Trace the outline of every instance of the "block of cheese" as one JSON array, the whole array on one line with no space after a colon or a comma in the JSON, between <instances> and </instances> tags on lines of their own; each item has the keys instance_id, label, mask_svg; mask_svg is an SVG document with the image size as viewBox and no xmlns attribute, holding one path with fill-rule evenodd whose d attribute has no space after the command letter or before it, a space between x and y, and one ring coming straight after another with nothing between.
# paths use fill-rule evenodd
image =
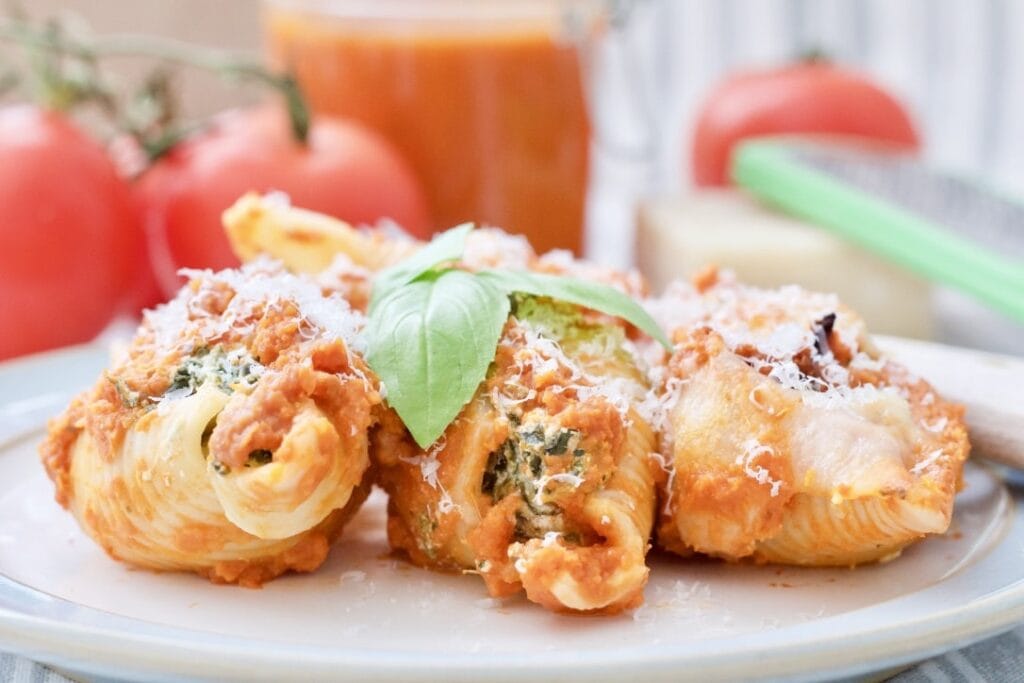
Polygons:
<instances>
[{"instance_id":1,"label":"block of cheese","mask_svg":"<svg viewBox=\"0 0 1024 683\"><path fill-rule=\"evenodd\" d=\"M830 233L771 208L737 190L700 190L684 196L647 199L639 207L637 237L637 260L640 270L648 277L655 293L673 279L687 276L709 263L734 270L742 281L765 288L795 283L808 289L834 293L863 316L872 332L929 339L934 331L930 283Z\"/></svg>"}]
</instances>

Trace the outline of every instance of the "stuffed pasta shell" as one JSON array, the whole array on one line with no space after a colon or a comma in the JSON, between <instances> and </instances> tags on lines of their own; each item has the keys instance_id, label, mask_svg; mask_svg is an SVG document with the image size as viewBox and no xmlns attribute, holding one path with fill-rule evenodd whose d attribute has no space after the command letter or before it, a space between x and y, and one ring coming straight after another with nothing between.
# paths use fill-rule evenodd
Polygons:
<instances>
[{"instance_id":1,"label":"stuffed pasta shell","mask_svg":"<svg viewBox=\"0 0 1024 683\"><path fill-rule=\"evenodd\" d=\"M501 339L488 376L468 405L433 446L421 451L397 423L383 424L374 434L381 483L389 494L388 537L393 547L405 552L418 566L479 573L493 597L508 596L525 590L527 598L553 610L614 612L639 605L648 573L645 558L655 513L655 471L650 465L656 437L640 406L649 393L646 379L627 350L623 328L590 318L580 308L533 297L518 297Z\"/></svg>"},{"instance_id":2,"label":"stuffed pasta shell","mask_svg":"<svg viewBox=\"0 0 1024 683\"><path fill-rule=\"evenodd\" d=\"M679 283L651 305L652 311L673 334L675 347L660 379L664 412L662 445L668 471L657 533L659 544L684 555L695 551L728 559L809 565L850 565L893 558L912 541L947 530L963 464L970 450L960 407L942 400L928 384L877 354L858 316L832 297L790 287L769 291L746 287L709 270L691 287Z\"/></svg>"},{"instance_id":3,"label":"stuffed pasta shell","mask_svg":"<svg viewBox=\"0 0 1024 683\"><path fill-rule=\"evenodd\" d=\"M244 263L268 254L282 263L291 272L312 274L337 273L349 279L354 276L365 284L367 277L410 256L425 245L392 225L357 229L333 217L292 206L287 197L279 193L266 195L248 193L241 198L223 214L224 225L233 250ZM468 238L462 261L470 269L496 268L535 269L539 259L526 239L495 228L475 229ZM544 270L564 270L572 258L566 253L545 263ZM356 306L369 295L359 288L349 292Z\"/></svg>"},{"instance_id":4,"label":"stuffed pasta shell","mask_svg":"<svg viewBox=\"0 0 1024 683\"><path fill-rule=\"evenodd\" d=\"M56 486L56 499L72 513L85 531L113 558L150 569L193 571L217 582L256 586L286 571L310 571L321 565L344 524L365 498L370 486L368 440L381 400L378 384L360 357L363 316L347 305L342 282L328 283L286 273L278 263L260 259L238 270L191 272L191 280L173 301L149 313L124 355L51 424L40 455Z\"/></svg>"},{"instance_id":5,"label":"stuffed pasta shell","mask_svg":"<svg viewBox=\"0 0 1024 683\"><path fill-rule=\"evenodd\" d=\"M225 229L235 254L244 262L268 255L282 262L289 271L316 275L333 273L349 281L348 298L354 307L364 309L369 297L369 285L374 274L407 258L426 244L391 226L357 229L333 217L292 206L286 196L279 193L264 195L249 192L223 214ZM647 284L637 271L620 271L577 259L568 250L554 250L538 256L524 236L510 234L498 228L478 228L468 235L461 261L464 267L473 271L491 268L528 271L573 277L606 284L636 298L647 296Z\"/></svg>"}]
</instances>

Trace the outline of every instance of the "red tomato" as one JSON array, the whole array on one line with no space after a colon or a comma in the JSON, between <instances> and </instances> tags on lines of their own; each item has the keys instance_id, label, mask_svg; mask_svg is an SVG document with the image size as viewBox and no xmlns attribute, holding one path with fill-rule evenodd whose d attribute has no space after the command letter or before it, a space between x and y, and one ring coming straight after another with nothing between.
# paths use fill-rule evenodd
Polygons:
<instances>
[{"instance_id":1,"label":"red tomato","mask_svg":"<svg viewBox=\"0 0 1024 683\"><path fill-rule=\"evenodd\" d=\"M182 142L141 176L137 187L143 199L157 278L165 294L171 295L182 283L176 272L181 267L223 268L238 265L221 225L221 213L247 191L283 191L294 205L332 215L355 225L376 223L380 218L390 218L416 236L427 237L431 225L425 196L411 168L381 136L356 124L332 119L314 119L306 146L295 142L283 112L276 109L262 108L223 114L208 131Z\"/></svg>"},{"instance_id":2,"label":"red tomato","mask_svg":"<svg viewBox=\"0 0 1024 683\"><path fill-rule=\"evenodd\" d=\"M151 308L168 299L159 284L153 271L151 250L142 228L144 224L145 216L141 200L137 193L130 193L133 201L135 223L139 228L138 239L132 260L137 265L129 282L119 309L119 313L137 318L144 309Z\"/></svg>"},{"instance_id":3,"label":"red tomato","mask_svg":"<svg viewBox=\"0 0 1024 683\"><path fill-rule=\"evenodd\" d=\"M102 148L63 116L24 104L0 109L0 359L92 339L108 323L136 275L134 266L141 251L141 233L131 202L131 192Z\"/></svg>"},{"instance_id":4,"label":"red tomato","mask_svg":"<svg viewBox=\"0 0 1024 683\"><path fill-rule=\"evenodd\" d=\"M819 61L812 61L773 70L744 73L728 79L711 92L698 116L692 155L693 180L699 186L719 186L728 184L728 169L733 146L742 139L762 135L790 133L837 134L860 136L915 150L920 146L919 138L907 113L897 100L860 74Z\"/></svg>"}]
</instances>

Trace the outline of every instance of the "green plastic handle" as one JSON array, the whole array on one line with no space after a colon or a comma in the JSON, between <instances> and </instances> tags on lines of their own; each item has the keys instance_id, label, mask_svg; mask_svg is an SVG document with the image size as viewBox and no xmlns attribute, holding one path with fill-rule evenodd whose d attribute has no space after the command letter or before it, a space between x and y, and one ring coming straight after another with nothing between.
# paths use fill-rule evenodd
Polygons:
<instances>
[{"instance_id":1,"label":"green plastic handle","mask_svg":"<svg viewBox=\"0 0 1024 683\"><path fill-rule=\"evenodd\" d=\"M800 161L793 153L794 145L806 144L789 138L761 138L741 144L733 158L732 174L735 182L759 197L791 213L828 229L894 262L933 280L956 287L1024 322L1024 263L986 248L889 201L871 194Z\"/></svg>"}]
</instances>

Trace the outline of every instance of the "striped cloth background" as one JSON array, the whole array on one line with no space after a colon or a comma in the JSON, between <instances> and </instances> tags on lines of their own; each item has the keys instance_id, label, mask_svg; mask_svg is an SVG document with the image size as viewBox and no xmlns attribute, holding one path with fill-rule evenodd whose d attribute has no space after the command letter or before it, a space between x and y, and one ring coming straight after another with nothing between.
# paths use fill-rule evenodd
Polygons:
<instances>
[{"instance_id":1,"label":"striped cloth background","mask_svg":"<svg viewBox=\"0 0 1024 683\"><path fill-rule=\"evenodd\" d=\"M986 178L1024 195L1024 87L1024 3L1017 0L642 0L633 0L628 31L635 49L642 53L632 78L642 81L641 113L651 125L657 166L656 181L664 189L676 188L688 181L688 170L682 161L688 148L697 106L711 87L729 73L738 69L776 65L816 50L842 63L862 69L896 93L909 107L925 138L927 156L938 164Z\"/></svg>"}]
</instances>

